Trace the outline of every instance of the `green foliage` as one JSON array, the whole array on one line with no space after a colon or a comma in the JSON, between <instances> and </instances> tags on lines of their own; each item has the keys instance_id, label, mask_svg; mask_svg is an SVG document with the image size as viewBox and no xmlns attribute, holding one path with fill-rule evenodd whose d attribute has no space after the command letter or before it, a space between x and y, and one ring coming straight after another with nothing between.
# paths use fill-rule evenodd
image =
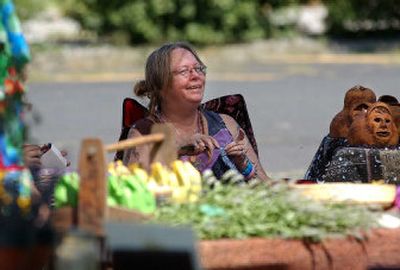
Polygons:
<instances>
[{"instance_id":1,"label":"green foliage","mask_svg":"<svg viewBox=\"0 0 400 270\"><path fill-rule=\"evenodd\" d=\"M45 8L51 1L45 0L47 1L39 0L16 0L12 1L14 2L17 12L21 20L32 18Z\"/></svg>"},{"instance_id":2,"label":"green foliage","mask_svg":"<svg viewBox=\"0 0 400 270\"><path fill-rule=\"evenodd\" d=\"M328 26L330 34L362 33L385 32L396 33L400 28L400 0L339 0L335 1L325 0L183 0L48 0L14 0L19 15L22 20L33 17L49 5L57 4L68 15L78 20L84 28L98 34L101 37L105 37L116 43L130 43L134 44L149 43L158 43L168 41L185 40L198 45L242 42L284 35L295 35L297 30L294 23L277 24L276 20L289 20L284 13L287 6L296 6L320 1L327 6L329 11Z\"/></svg>"},{"instance_id":3,"label":"green foliage","mask_svg":"<svg viewBox=\"0 0 400 270\"><path fill-rule=\"evenodd\" d=\"M324 4L328 6L329 13L328 24L329 22L330 33L337 34L354 33L358 33L367 32L365 33L392 31L396 31L400 30L400 1L394 0L376 1L378 0L339 0L333 1L323 0Z\"/></svg>"},{"instance_id":4,"label":"green foliage","mask_svg":"<svg viewBox=\"0 0 400 270\"><path fill-rule=\"evenodd\" d=\"M257 185L217 185L212 189L206 189L206 193L197 203L185 204L165 205L159 209L156 218L158 222L174 225L191 225L200 239L236 238L238 239L252 237L279 237L317 241L332 235L350 235L359 236L359 231L373 227L375 223L375 214L364 207L341 204L323 204L306 199L283 183L269 185L261 183Z\"/></svg>"},{"instance_id":5,"label":"green foliage","mask_svg":"<svg viewBox=\"0 0 400 270\"><path fill-rule=\"evenodd\" d=\"M242 0L175 0L171 1L159 0L132 0L128 1L118 0L111 1L97 0L69 0L63 1L59 0L69 15L79 20L85 28L96 31L102 36L111 36L117 35L121 40L121 36L129 37L131 43L157 43L166 41L183 40L198 44L216 44L234 42L242 42L267 37L269 33L268 10L277 5L277 1L270 1L260 0L256 1ZM299 2L289 0L285 3Z\"/></svg>"}]
</instances>

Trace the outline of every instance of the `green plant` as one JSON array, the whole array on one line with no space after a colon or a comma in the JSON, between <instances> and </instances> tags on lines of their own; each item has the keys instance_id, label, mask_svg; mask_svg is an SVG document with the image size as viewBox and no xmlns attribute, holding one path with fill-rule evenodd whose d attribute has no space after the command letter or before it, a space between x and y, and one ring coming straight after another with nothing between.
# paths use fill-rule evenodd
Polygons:
<instances>
[{"instance_id":1,"label":"green plant","mask_svg":"<svg viewBox=\"0 0 400 270\"><path fill-rule=\"evenodd\" d=\"M157 43L167 41L183 39L196 44L218 44L232 42L248 41L267 37L269 32L269 23L266 14L268 9L278 5L275 1L223 0L175 0L171 1L157 0L104 1L98 0L70 0L62 1L58 0L68 14L80 21L85 28L96 31L102 36L112 36L117 32L116 38L123 41L128 35L132 44L149 43ZM288 3L298 1L284 1Z\"/></svg>"},{"instance_id":2,"label":"green plant","mask_svg":"<svg viewBox=\"0 0 400 270\"><path fill-rule=\"evenodd\" d=\"M380 1L372 0L342 0L332 1L324 0L323 3L328 7L329 13L328 21L330 33L334 34L359 33L365 32L368 33L376 32L397 31L400 29L399 23L400 21L400 2L395 0Z\"/></svg>"},{"instance_id":3,"label":"green plant","mask_svg":"<svg viewBox=\"0 0 400 270\"><path fill-rule=\"evenodd\" d=\"M33 0L14 0L14 3L18 14L21 20L25 20L31 18L35 16L43 10L46 6L50 4L51 3L48 3L53 1Z\"/></svg>"},{"instance_id":4,"label":"green plant","mask_svg":"<svg viewBox=\"0 0 400 270\"><path fill-rule=\"evenodd\" d=\"M341 204L324 204L309 200L303 197L284 183L269 185L262 183L255 185L216 185L212 188L207 189L205 194L197 203L166 205L160 207L157 213L156 221L172 225L191 225L197 233L200 239L238 238L259 237L277 237L312 240L317 241L331 235L359 235L360 230L365 230L375 225L375 214L364 207Z\"/></svg>"}]
</instances>

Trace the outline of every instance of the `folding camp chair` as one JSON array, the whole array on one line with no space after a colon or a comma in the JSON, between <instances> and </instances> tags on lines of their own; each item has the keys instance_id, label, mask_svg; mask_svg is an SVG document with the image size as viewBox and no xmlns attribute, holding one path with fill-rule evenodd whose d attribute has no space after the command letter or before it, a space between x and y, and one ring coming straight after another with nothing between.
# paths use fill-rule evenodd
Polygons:
<instances>
[{"instance_id":1,"label":"folding camp chair","mask_svg":"<svg viewBox=\"0 0 400 270\"><path fill-rule=\"evenodd\" d=\"M238 94L228 95L210 100L202 104L201 107L208 110L229 115L234 118L245 132L255 152L258 157L258 149L253 130L248 113L245 101L242 95ZM145 117L148 113L148 109L133 98L125 98L122 107L122 126L119 140L123 140L127 138L130 127L137 121ZM114 160L122 160L123 156L123 151L118 151L115 156Z\"/></svg>"}]
</instances>

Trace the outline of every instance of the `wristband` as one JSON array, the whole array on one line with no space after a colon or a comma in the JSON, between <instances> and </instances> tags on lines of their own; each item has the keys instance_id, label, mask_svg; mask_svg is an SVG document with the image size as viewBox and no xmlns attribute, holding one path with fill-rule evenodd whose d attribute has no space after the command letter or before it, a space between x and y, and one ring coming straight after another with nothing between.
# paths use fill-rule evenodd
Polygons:
<instances>
[{"instance_id":1,"label":"wristband","mask_svg":"<svg viewBox=\"0 0 400 270\"><path fill-rule=\"evenodd\" d=\"M249 161L251 160L247 160L247 163L245 168L241 173L243 176L247 178L252 172L253 170L253 164Z\"/></svg>"}]
</instances>

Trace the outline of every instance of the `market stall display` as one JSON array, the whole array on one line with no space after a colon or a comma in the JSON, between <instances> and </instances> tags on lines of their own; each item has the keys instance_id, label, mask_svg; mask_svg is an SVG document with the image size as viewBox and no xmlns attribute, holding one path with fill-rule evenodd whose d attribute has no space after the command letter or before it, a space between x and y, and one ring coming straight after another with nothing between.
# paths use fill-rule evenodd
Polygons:
<instances>
[{"instance_id":1,"label":"market stall display","mask_svg":"<svg viewBox=\"0 0 400 270\"><path fill-rule=\"evenodd\" d=\"M326 169L325 174L321 176L322 181L329 182L365 182L369 183L373 181L382 180L388 183L392 183L397 184L399 181L400 147L398 146L399 138L396 125L391 111L388 105L382 102L377 102L368 105L366 109L356 114L349 128L349 132L346 138L349 145L337 149Z\"/></svg>"},{"instance_id":2,"label":"market stall display","mask_svg":"<svg viewBox=\"0 0 400 270\"><path fill-rule=\"evenodd\" d=\"M376 226L375 214L362 207L343 204L329 204L325 206L308 200L301 196L297 189L280 182L270 186L258 185L244 185L241 177L235 172L227 172L222 179L217 179L210 173L203 175L203 182L212 185L212 189L205 187L205 195L195 202L187 203L174 203L161 206L153 219L164 222L169 219L175 225L180 224L191 223L202 240L198 242L198 248L202 264L205 269L257 269L261 267L272 269L278 265L291 269L309 269L309 267L338 267L351 266L355 269L364 269L368 266L379 264L385 265L386 261L377 256L372 257L368 254L375 254L378 247L367 240L367 234L364 230ZM387 204L394 201L393 193L388 192L385 198ZM367 255L363 248L363 241L370 249ZM341 238L337 239L332 235L342 234ZM387 254L393 254L393 250L389 249ZM243 247L247 247L247 252L243 253ZM229 183L234 181L235 185L229 185ZM365 240L359 242L360 236ZM330 260L331 256L338 259ZM130 256L128 251L124 256ZM393 191L392 187L387 189Z\"/></svg>"},{"instance_id":3,"label":"market stall display","mask_svg":"<svg viewBox=\"0 0 400 270\"><path fill-rule=\"evenodd\" d=\"M173 160L174 155L170 153L171 151L171 129L164 125L156 125L153 129L153 134L132 140L128 140L115 144L104 146L99 139L85 139L82 143L79 165L79 177L75 174L62 177L60 183L55 187L56 205L62 206L54 212L52 218L55 228L59 231L65 231L74 226L78 226L82 229L86 230L100 236L104 236L104 232L103 225L105 220L126 221L136 221L148 218L145 214L125 208L115 206L119 196L108 196L108 191L117 192L115 184L113 188L112 183L116 183L115 174L111 176L111 187L107 188L110 183L107 179L107 168L105 155L106 151L116 151L128 147L133 147L141 144L152 143L154 150L151 159L155 162L160 161L167 162ZM146 195L147 189L142 187L141 192L136 192L142 199L147 200L147 204L143 201L146 210L151 209L151 196ZM111 207L107 203L107 198L111 203ZM137 185L142 180L135 180Z\"/></svg>"},{"instance_id":4,"label":"market stall display","mask_svg":"<svg viewBox=\"0 0 400 270\"><path fill-rule=\"evenodd\" d=\"M341 183L341 188L336 188L337 193L342 193L340 199L331 196L334 192L329 193L329 184L294 185L279 182L265 188L264 184L252 186L217 185L195 204L185 205L169 205L158 209L156 217L160 222L171 224L191 224L201 240L198 245L202 265L206 269L365 269L379 266L384 267L399 265L400 260L395 259L398 248L394 247L399 238L399 229L385 230L373 229L381 212L370 212L365 205L377 205L373 198L367 199L372 192L381 190L381 206L393 205L396 187L389 185L377 185L376 190L369 185L359 184L360 190L350 183L346 188ZM306 198L301 195L314 187L315 194L307 193L310 198L316 199L325 193L324 204ZM377 256L378 250L382 250L382 257ZM368 245L368 252L364 249ZM379 235L386 238L382 240Z\"/></svg>"},{"instance_id":5,"label":"market stall display","mask_svg":"<svg viewBox=\"0 0 400 270\"><path fill-rule=\"evenodd\" d=\"M387 183L398 184L399 178L400 151L399 138L399 123L398 112L399 104L396 98L392 96L384 95L376 103L376 94L370 89L358 85L346 91L343 110L336 114L330 125L330 133L324 137L304 177L315 182L355 182L370 183L374 181L383 181Z\"/></svg>"}]
</instances>

